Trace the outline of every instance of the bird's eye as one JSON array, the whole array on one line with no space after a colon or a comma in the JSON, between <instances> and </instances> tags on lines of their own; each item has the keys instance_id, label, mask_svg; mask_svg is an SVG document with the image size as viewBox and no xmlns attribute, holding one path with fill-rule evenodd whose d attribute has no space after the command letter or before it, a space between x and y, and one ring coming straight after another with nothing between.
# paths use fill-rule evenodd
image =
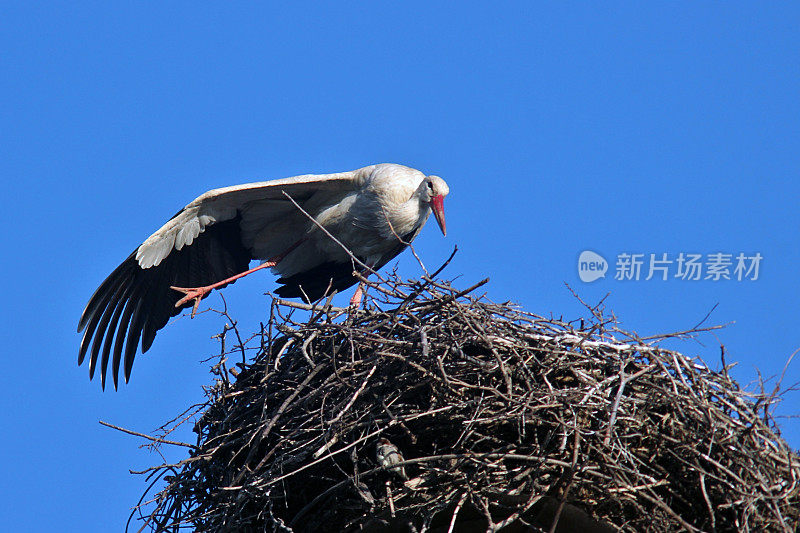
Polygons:
<instances>
[{"instance_id":1,"label":"bird's eye","mask_svg":"<svg viewBox=\"0 0 800 533\"><path fill-rule=\"evenodd\" d=\"M431 181L427 181L427 186L430 192L433 192L433 185Z\"/></svg>"}]
</instances>

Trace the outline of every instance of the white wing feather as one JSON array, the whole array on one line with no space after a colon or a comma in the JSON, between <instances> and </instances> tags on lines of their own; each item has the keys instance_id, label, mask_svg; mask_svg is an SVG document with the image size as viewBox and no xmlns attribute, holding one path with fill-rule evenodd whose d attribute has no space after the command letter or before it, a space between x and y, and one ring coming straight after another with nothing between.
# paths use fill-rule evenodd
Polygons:
<instances>
[{"instance_id":1,"label":"white wing feather","mask_svg":"<svg viewBox=\"0 0 800 533\"><path fill-rule=\"evenodd\" d=\"M157 267L173 250L179 250L191 244L209 225L235 218L238 213L243 213L242 230L242 242L253 251L256 257L267 258L271 250L277 250L283 245L288 246L297 239L297 216L303 217L285 196L284 191L297 200L301 207L311 199L312 208L338 202L345 196L362 185L374 165L349 172L321 175L305 175L276 180L239 185L211 190L201 195L142 243L136 251L136 260L141 268ZM265 242L255 243L256 239L269 226L275 238Z\"/></svg>"}]
</instances>

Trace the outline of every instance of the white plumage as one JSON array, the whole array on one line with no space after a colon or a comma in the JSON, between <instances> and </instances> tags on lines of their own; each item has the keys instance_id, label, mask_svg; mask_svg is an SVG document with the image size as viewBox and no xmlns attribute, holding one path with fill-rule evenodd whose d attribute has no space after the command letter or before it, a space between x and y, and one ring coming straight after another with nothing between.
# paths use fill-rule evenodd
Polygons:
<instances>
[{"instance_id":1,"label":"white plumage","mask_svg":"<svg viewBox=\"0 0 800 533\"><path fill-rule=\"evenodd\" d=\"M449 191L447 184L438 176L426 176L416 169L394 164L378 164L343 173L302 176L214 189L195 199L147 239L101 285L90 300L79 322L79 331L85 330L79 353L79 365L89 352L91 378L99 360L103 387L108 363L112 363L115 387L124 346L126 382L140 339L143 353L149 349L158 330L181 309L192 305L214 288L221 287L250 272L247 267L253 258L265 262L258 268L271 268L280 275L278 295L316 300L329 291L341 290L356 283L353 261L343 247L328 236L329 232L363 263L376 270L397 255L416 237L432 211L445 234L443 200Z\"/></svg>"}]
</instances>

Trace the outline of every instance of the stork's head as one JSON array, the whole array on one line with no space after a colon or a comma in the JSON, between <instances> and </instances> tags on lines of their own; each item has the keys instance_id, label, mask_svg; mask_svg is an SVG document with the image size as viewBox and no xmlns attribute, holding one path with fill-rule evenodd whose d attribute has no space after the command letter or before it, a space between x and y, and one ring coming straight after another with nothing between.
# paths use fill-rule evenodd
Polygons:
<instances>
[{"instance_id":1,"label":"stork's head","mask_svg":"<svg viewBox=\"0 0 800 533\"><path fill-rule=\"evenodd\" d=\"M426 177L421 184L419 190L420 200L429 205L443 234L446 235L446 227L443 203L444 199L449 193L449 188L445 181L439 176L431 175Z\"/></svg>"}]
</instances>

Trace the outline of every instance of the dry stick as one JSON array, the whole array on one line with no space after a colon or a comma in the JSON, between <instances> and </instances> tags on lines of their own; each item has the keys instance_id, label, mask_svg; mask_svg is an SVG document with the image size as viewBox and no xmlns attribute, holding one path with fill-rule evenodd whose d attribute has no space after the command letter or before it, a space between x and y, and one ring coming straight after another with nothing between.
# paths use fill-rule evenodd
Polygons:
<instances>
[{"instance_id":1,"label":"dry stick","mask_svg":"<svg viewBox=\"0 0 800 533\"><path fill-rule=\"evenodd\" d=\"M387 296L395 298L403 298L407 296L402 293L398 293L382 286L382 283L370 281L362 272L355 270L354 269L353 274L361 283L382 293Z\"/></svg>"},{"instance_id":2,"label":"dry stick","mask_svg":"<svg viewBox=\"0 0 800 533\"><path fill-rule=\"evenodd\" d=\"M282 347L278 353L275 358L274 365L274 370L277 371L280 362L283 355L288 349L292 345L297 341L296 337L289 337Z\"/></svg>"},{"instance_id":3,"label":"dry stick","mask_svg":"<svg viewBox=\"0 0 800 533\"><path fill-rule=\"evenodd\" d=\"M468 497L468 493L464 492L456 505L452 516L450 521L449 526L447 533L453 533L456 521L458 515L460 510Z\"/></svg>"},{"instance_id":4,"label":"dry stick","mask_svg":"<svg viewBox=\"0 0 800 533\"><path fill-rule=\"evenodd\" d=\"M587 309L598 322L602 322L603 320L602 313L598 310L602 304L611 293L607 293L595 306L591 306L582 299L578 294L568 283L564 282L564 284L572 295L574 297Z\"/></svg>"},{"instance_id":5,"label":"dry stick","mask_svg":"<svg viewBox=\"0 0 800 533\"><path fill-rule=\"evenodd\" d=\"M335 293L331 292L328 296L324 305L315 314L313 310L309 317L307 324L310 326L314 326L323 315L327 315L327 320L330 321L339 315L339 313L331 315L332 303ZM330 289L331 289L333 280L331 279L325 293L329 293ZM349 312L349 308L344 311Z\"/></svg>"},{"instance_id":6,"label":"dry stick","mask_svg":"<svg viewBox=\"0 0 800 533\"><path fill-rule=\"evenodd\" d=\"M349 477L338 482L322 492L300 510L295 515L289 525L291 527L295 525L299 519L303 516L319 502L325 497L341 487L352 483L353 479ZM359 474L361 478L365 478L380 472L384 472L386 468L379 466Z\"/></svg>"},{"instance_id":7,"label":"dry stick","mask_svg":"<svg viewBox=\"0 0 800 533\"><path fill-rule=\"evenodd\" d=\"M219 295L223 302L223 310L222 315L226 317L230 322L231 326L232 327L228 328L233 330L237 338L238 342L238 346L241 352L243 365L246 362L245 345L244 341L242 339L237 326L237 322L229 315L228 309L227 302L223 294L219 291Z\"/></svg>"},{"instance_id":8,"label":"dry stick","mask_svg":"<svg viewBox=\"0 0 800 533\"><path fill-rule=\"evenodd\" d=\"M473 502L477 500L486 519L488 524L486 531L488 533L493 533L497 531L497 527L492 518L487 499L481 497L474 493L473 494Z\"/></svg>"},{"instance_id":9,"label":"dry stick","mask_svg":"<svg viewBox=\"0 0 800 533\"><path fill-rule=\"evenodd\" d=\"M153 520L152 513L150 517L144 517L141 512L145 497L156 483L161 480L161 477L171 470L164 469L157 475L154 478L147 489L140 498L137 503L133 508L126 523L125 531L127 531L130 523L137 511L139 511L139 519L143 521L143 525L138 531L143 531L146 526Z\"/></svg>"},{"instance_id":10,"label":"dry stick","mask_svg":"<svg viewBox=\"0 0 800 533\"><path fill-rule=\"evenodd\" d=\"M457 253L458 249L457 245L454 245L454 249L450 255L438 269L432 274L427 277L426 281L433 282L436 277L447 267L452 260L456 253Z\"/></svg>"},{"instance_id":11,"label":"dry stick","mask_svg":"<svg viewBox=\"0 0 800 533\"><path fill-rule=\"evenodd\" d=\"M319 308L313 305L276 298L274 301L279 305L290 307L302 310L311 311L316 310ZM327 309L338 313L344 313L348 311L348 309L334 306L331 306Z\"/></svg>"},{"instance_id":12,"label":"dry stick","mask_svg":"<svg viewBox=\"0 0 800 533\"><path fill-rule=\"evenodd\" d=\"M610 442L612 430L617 416L617 411L619 406L623 391L628 381L625 375L624 367L625 363L622 359L620 362L620 369L619 373L620 383L613 403L608 425L603 441L603 446L608 446L609 442Z\"/></svg>"},{"instance_id":13,"label":"dry stick","mask_svg":"<svg viewBox=\"0 0 800 533\"><path fill-rule=\"evenodd\" d=\"M325 228L313 217L302 208L289 194L284 191L282 192L294 205L300 211L317 227L322 231L332 240L341 247L344 252L356 263L361 266L366 270L371 272L377 274L374 270L360 260L340 241ZM383 279L378 276L383 282Z\"/></svg>"},{"instance_id":14,"label":"dry stick","mask_svg":"<svg viewBox=\"0 0 800 533\"><path fill-rule=\"evenodd\" d=\"M482 340L487 344L492 354L497 362L505 383L507 395L509 398L513 398L513 386L511 378L506 368L505 362L494 347L494 344L489 336L481 324L477 323L474 326L480 330Z\"/></svg>"},{"instance_id":15,"label":"dry stick","mask_svg":"<svg viewBox=\"0 0 800 533\"><path fill-rule=\"evenodd\" d=\"M414 248L410 242L406 242L398 235L393 226L384 207L381 206L382 211L385 219L392 233L399 242L405 246L409 247L413 255L424 272L427 277L429 274L424 264L416 252Z\"/></svg>"},{"instance_id":16,"label":"dry stick","mask_svg":"<svg viewBox=\"0 0 800 533\"><path fill-rule=\"evenodd\" d=\"M316 365L308 354L307 349L309 345L318 335L319 331L315 331L309 336L305 339L301 346L301 352L306 360L313 369Z\"/></svg>"},{"instance_id":17,"label":"dry stick","mask_svg":"<svg viewBox=\"0 0 800 533\"><path fill-rule=\"evenodd\" d=\"M663 479L655 482L634 486L618 487L614 487L606 489L607 492L611 494L628 493L635 493L639 491L655 487L659 487L664 486L669 484L668 480Z\"/></svg>"},{"instance_id":18,"label":"dry stick","mask_svg":"<svg viewBox=\"0 0 800 533\"><path fill-rule=\"evenodd\" d=\"M324 460L339 454L373 437L378 435L388 428L396 424L397 422L390 421L386 427L371 432L366 435L326 456L321 457L286 474L277 477L266 482L265 485L270 486L275 484L298 473L307 469ZM432 410L403 418L397 420L409 421L441 412L452 409L452 406L446 406L441 408ZM404 465L408 461L396 463L399 465Z\"/></svg>"},{"instance_id":19,"label":"dry stick","mask_svg":"<svg viewBox=\"0 0 800 533\"><path fill-rule=\"evenodd\" d=\"M727 323L718 325L705 327L704 328L690 329L678 332L666 334L660 334L643 337L637 337L638 341L663 340L669 338L678 338L689 337L698 333L702 333L709 332L724 328L733 323Z\"/></svg>"},{"instance_id":20,"label":"dry stick","mask_svg":"<svg viewBox=\"0 0 800 533\"><path fill-rule=\"evenodd\" d=\"M572 463L568 472L567 486L565 488L561 497L550 528L548 533L555 533L562 512L569 492L572 485L577 467L581 439L580 438L580 429L577 424L577 418L575 418L574 423L575 436L574 438Z\"/></svg>"},{"instance_id":21,"label":"dry stick","mask_svg":"<svg viewBox=\"0 0 800 533\"><path fill-rule=\"evenodd\" d=\"M323 365L317 365L308 375L292 394L288 396L271 420L261 432L256 432L250 442L251 447L247 457L244 462L242 468L233 482L234 485L238 484L248 469L247 465L252 459L258 448L259 443L268 436L274 425L290 404L313 379L323 367ZM267 458L266 455L259 463L255 470L260 470ZM228 463L231 464L237 454L235 454Z\"/></svg>"},{"instance_id":22,"label":"dry stick","mask_svg":"<svg viewBox=\"0 0 800 533\"><path fill-rule=\"evenodd\" d=\"M205 455L199 455L197 456L191 457L182 460L177 463L171 464L164 464L154 467L149 467L145 469L141 470L128 470L132 474L146 474L154 472L160 469L174 469L178 467L182 467L191 463L195 462L199 460L205 459Z\"/></svg>"},{"instance_id":23,"label":"dry stick","mask_svg":"<svg viewBox=\"0 0 800 533\"><path fill-rule=\"evenodd\" d=\"M683 527L687 532L698 532L702 531L687 522L677 513L665 503L657 495L651 496L645 492L640 492L638 496L645 499L649 502L656 505L666 512Z\"/></svg>"},{"instance_id":24,"label":"dry stick","mask_svg":"<svg viewBox=\"0 0 800 533\"><path fill-rule=\"evenodd\" d=\"M501 529L511 524L527 512L535 504L545 496L542 494L538 494L536 490L531 490L531 495L523 508L518 510L514 513L496 525L497 530Z\"/></svg>"},{"instance_id":25,"label":"dry stick","mask_svg":"<svg viewBox=\"0 0 800 533\"><path fill-rule=\"evenodd\" d=\"M443 461L463 459L506 459L562 467L570 467L573 463L551 458L508 453L491 452L479 453L470 453L445 454L407 459L393 464L392 468L436 461ZM389 423L386 428L374 431L362 437L356 441L334 452L311 463L298 468L292 472L279 476L264 483L265 486L270 486L291 477L324 460L347 450L379 434L389 427L394 424ZM596 468L586 467L580 471L609 482L610 477L599 472ZM361 473L362 477L374 472L386 470L382 467ZM423 413L416 417L409 417L405 419L407 421L412 418L417 418L431 413ZM447 406L436 411L448 410ZM349 479L341 483L349 481Z\"/></svg>"},{"instance_id":26,"label":"dry stick","mask_svg":"<svg viewBox=\"0 0 800 533\"><path fill-rule=\"evenodd\" d=\"M390 513L392 518L396 517L395 516L395 511L394 500L393 495L391 489L391 481L387 480L385 484L387 492L387 496L390 508Z\"/></svg>"},{"instance_id":27,"label":"dry stick","mask_svg":"<svg viewBox=\"0 0 800 533\"><path fill-rule=\"evenodd\" d=\"M418 286L413 288L400 304L396 308L392 313L392 318L396 318L398 314L406 309L408 305L412 303L429 285L436 285L434 278L446 268L452 260L458 250L457 244L448 258L444 262L432 275L423 277L423 283Z\"/></svg>"},{"instance_id":28,"label":"dry stick","mask_svg":"<svg viewBox=\"0 0 800 533\"><path fill-rule=\"evenodd\" d=\"M778 394L782 383L784 379L789 366L794 358L800 351L799 349L793 352L789 357L786 362L784 366L780 377L777 381L774 389L772 393L768 396L767 401L768 406L773 403L772 401Z\"/></svg>"},{"instance_id":29,"label":"dry stick","mask_svg":"<svg viewBox=\"0 0 800 533\"><path fill-rule=\"evenodd\" d=\"M421 354L423 359L427 359L429 355L430 351L430 347L428 342L427 335L424 328L420 327L419 332L421 350Z\"/></svg>"},{"instance_id":30,"label":"dry stick","mask_svg":"<svg viewBox=\"0 0 800 533\"><path fill-rule=\"evenodd\" d=\"M154 442L191 448L196 448L196 446L187 443L154 437L118 426L100 420L98 422L102 425L128 434L141 437Z\"/></svg>"},{"instance_id":31,"label":"dry stick","mask_svg":"<svg viewBox=\"0 0 800 533\"><path fill-rule=\"evenodd\" d=\"M450 295L446 296L440 300L433 302L427 302L423 305L425 308L425 314L426 314L432 311L450 303L484 285L490 281L488 277L466 289Z\"/></svg>"},{"instance_id":32,"label":"dry stick","mask_svg":"<svg viewBox=\"0 0 800 533\"><path fill-rule=\"evenodd\" d=\"M700 488L708 510L711 523L711 527L712 531L716 531L716 519L713 506L710 501L706 487L705 480L705 473L701 471L699 474L700 480Z\"/></svg>"},{"instance_id":33,"label":"dry stick","mask_svg":"<svg viewBox=\"0 0 800 533\"><path fill-rule=\"evenodd\" d=\"M364 390L371 377L374 373L377 368L377 364L372 366L372 368L364 379L360 387L353 395L347 404L337 415L334 419L329 422L330 427L331 426L338 422L346 412L348 412L358 397Z\"/></svg>"},{"instance_id":34,"label":"dry stick","mask_svg":"<svg viewBox=\"0 0 800 533\"><path fill-rule=\"evenodd\" d=\"M500 459L506 458L524 461L546 462L558 466L566 466L570 464L561 461L513 454L490 453L482 454L449 454L434 456L422 457L398 462L395 466L399 467L438 460L448 460L483 457ZM352 482L352 479L348 478L333 485L321 493L295 515L290 525L294 525L303 515L326 496L341 487ZM271 485L290 477L312 465L307 465L290 473L269 481L266 485ZM382 431L380 430L363 437L358 441L333 453L329 457L344 451ZM439 413L450 409L452 407L448 406L415 416L407 417L404 421L410 421L424 415ZM359 474L363 478L386 470L380 466ZM596 473L595 474L602 477L602 474ZM586 472L592 473L587 468ZM389 426L394 425L390 422Z\"/></svg>"}]
</instances>

